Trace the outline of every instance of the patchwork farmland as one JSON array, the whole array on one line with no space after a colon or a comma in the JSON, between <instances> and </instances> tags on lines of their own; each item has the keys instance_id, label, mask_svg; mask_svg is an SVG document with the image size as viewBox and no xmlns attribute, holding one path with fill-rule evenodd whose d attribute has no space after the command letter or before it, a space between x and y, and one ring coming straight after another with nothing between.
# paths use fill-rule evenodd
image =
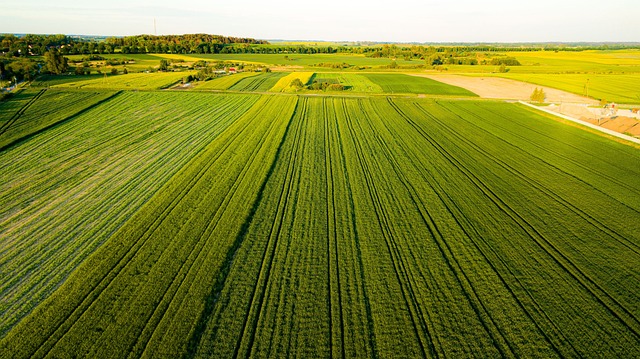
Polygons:
<instances>
[{"instance_id":1,"label":"patchwork farmland","mask_svg":"<svg viewBox=\"0 0 640 359\"><path fill-rule=\"evenodd\" d=\"M432 80L397 74L319 74L296 72L238 75L209 81L191 91L128 91L128 78L102 84L96 79L24 92L0 103L0 165L0 270L4 279L1 285L0 351L10 357L453 357L635 357L640 351L640 226L640 149L568 125L517 104L473 99L471 92ZM345 95L293 94L286 88L294 78L308 85L314 78L346 84ZM178 77L144 78L149 89L164 87ZM349 92L379 95L351 96Z\"/></svg>"}]
</instances>

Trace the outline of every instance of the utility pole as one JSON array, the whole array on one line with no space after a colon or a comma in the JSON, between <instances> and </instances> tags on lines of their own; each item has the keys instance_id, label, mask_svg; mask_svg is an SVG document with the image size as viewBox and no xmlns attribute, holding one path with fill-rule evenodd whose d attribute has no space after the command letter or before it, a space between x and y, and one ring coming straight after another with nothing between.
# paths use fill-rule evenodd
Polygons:
<instances>
[{"instance_id":1,"label":"utility pole","mask_svg":"<svg viewBox=\"0 0 640 359\"><path fill-rule=\"evenodd\" d=\"M158 36L157 35L157 31L156 22L156 18L154 18L154 35Z\"/></svg>"},{"instance_id":2,"label":"utility pole","mask_svg":"<svg viewBox=\"0 0 640 359\"><path fill-rule=\"evenodd\" d=\"M586 97L589 97L589 80L591 79L587 78L586 84L585 87L586 93Z\"/></svg>"}]
</instances>

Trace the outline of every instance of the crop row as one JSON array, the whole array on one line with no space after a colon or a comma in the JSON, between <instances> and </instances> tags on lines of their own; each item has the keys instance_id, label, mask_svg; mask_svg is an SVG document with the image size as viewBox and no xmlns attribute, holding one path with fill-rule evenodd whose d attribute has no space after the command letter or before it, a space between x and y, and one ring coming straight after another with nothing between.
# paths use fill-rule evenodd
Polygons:
<instances>
[{"instance_id":1,"label":"crop row","mask_svg":"<svg viewBox=\"0 0 640 359\"><path fill-rule=\"evenodd\" d=\"M270 96L263 96L149 199L48 299L7 335L0 345L18 356L163 357L468 357L631 357L640 350L640 324L637 309L640 278L640 229L632 225L640 213L640 153L636 149L548 119L517 105L493 102L441 101L410 99Z\"/></svg>"},{"instance_id":2,"label":"crop row","mask_svg":"<svg viewBox=\"0 0 640 359\"><path fill-rule=\"evenodd\" d=\"M245 72L237 74L229 75L207 81L197 86L197 90L226 90L235 85L242 80L255 76L259 75L259 73L253 72Z\"/></svg>"},{"instance_id":3,"label":"crop row","mask_svg":"<svg viewBox=\"0 0 640 359\"><path fill-rule=\"evenodd\" d=\"M73 117L102 102L114 95L114 92L75 91L54 90L41 90L18 110L5 120L2 121L3 125L0 128L0 149L7 147L7 146L54 125ZM10 103L14 101L7 101Z\"/></svg>"},{"instance_id":4,"label":"crop row","mask_svg":"<svg viewBox=\"0 0 640 359\"><path fill-rule=\"evenodd\" d=\"M287 75L286 73L278 72L271 73L264 73L254 77L250 77L242 80L237 83L229 88L230 90L239 91L247 91L266 92L271 88L283 77Z\"/></svg>"},{"instance_id":5,"label":"crop row","mask_svg":"<svg viewBox=\"0 0 640 359\"><path fill-rule=\"evenodd\" d=\"M103 243L158 191L161 186L189 160L231 124L257 100L257 96L207 96L200 94L126 93L86 112L61 126L55 127L1 153L0 194L0 269L5 279L0 285L1 311L0 333L3 334L57 288L75 268ZM68 102L50 102L43 96L34 106L54 108L67 106Z\"/></svg>"},{"instance_id":6,"label":"crop row","mask_svg":"<svg viewBox=\"0 0 640 359\"><path fill-rule=\"evenodd\" d=\"M73 88L111 90L154 90L167 88L183 79L190 73L178 72L167 72L165 73L159 72L157 73L134 73L118 75L112 75L89 79L81 79L75 82L67 82L53 86L56 88Z\"/></svg>"},{"instance_id":7,"label":"crop row","mask_svg":"<svg viewBox=\"0 0 640 359\"><path fill-rule=\"evenodd\" d=\"M244 220L252 215L252 204L259 193L263 177L269 176L269 163L273 162L295 104L295 98L264 97L197 155L157 192L155 196L115 233L83 266L73 273L60 289L8 335L5 349L18 355L62 355L73 352L85 356L121 357L130 352L153 356L185 349L197 326L200 314L214 296L215 284L242 237ZM36 328L42 328L35 336L30 332Z\"/></svg>"},{"instance_id":8,"label":"crop row","mask_svg":"<svg viewBox=\"0 0 640 359\"><path fill-rule=\"evenodd\" d=\"M385 93L409 93L435 95L470 96L478 96L473 93L465 89L440 82L431 79L403 74L364 74L368 79L381 87Z\"/></svg>"},{"instance_id":9,"label":"crop row","mask_svg":"<svg viewBox=\"0 0 640 359\"><path fill-rule=\"evenodd\" d=\"M512 105L498 104L480 105L450 102L319 99L302 99L279 158L249 231L235 258L219 298L199 342L197 356L284 357L288 356L405 357L460 356L588 356L595 352L624 356L638 350L637 322L633 301L638 292L634 264L638 259L638 231L625 226L623 221L599 222L596 213L614 210L623 218L632 219L638 212L615 199L595 198L596 203L574 200L576 192L588 197L601 172L617 176L635 176L638 165L625 169L598 161L599 171L557 171L575 144L567 144L561 131L582 135L579 130L564 127ZM589 157L608 147L637 161L638 151L587 134L575 155ZM527 140L528 135L537 138L539 126L558 127L555 137ZM554 152L528 146L536 141L548 142ZM516 113L518 125L510 124L504 113ZM618 265L603 273L604 261ZM512 127L510 136L500 131L503 126ZM503 142L523 143L520 149ZM600 190L612 194L614 185ZM592 153L593 142L603 147ZM585 182L573 183L575 175ZM636 189L631 200L640 198Z\"/></svg>"}]
</instances>

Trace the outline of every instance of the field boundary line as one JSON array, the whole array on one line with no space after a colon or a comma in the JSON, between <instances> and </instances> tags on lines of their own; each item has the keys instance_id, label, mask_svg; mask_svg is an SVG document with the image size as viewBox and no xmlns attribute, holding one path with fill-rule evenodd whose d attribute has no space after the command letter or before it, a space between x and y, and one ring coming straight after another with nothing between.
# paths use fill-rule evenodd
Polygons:
<instances>
[{"instance_id":1,"label":"field boundary line","mask_svg":"<svg viewBox=\"0 0 640 359\"><path fill-rule=\"evenodd\" d=\"M618 233L618 231L608 227L605 223L586 212L561 195L547 189L536 181L502 160L497 159L486 151L476 145L465 138L461 137L461 140L468 144L478 152L483 154L485 157L493 160L506 170L517 175L531 186L536 188L552 199L577 215L604 233L616 239L620 243L638 255L638 245L631 241L622 234ZM544 159L536 156L539 159L560 173L564 173L588 185L590 185L581 179ZM473 113L455 105L456 107L472 116L479 117ZM639 212L634 208L630 207L624 203L620 202L634 212ZM592 186L596 190L604 195L608 195L601 190ZM625 183L617 183L622 187L627 187ZM481 131L485 131L476 125L473 125ZM580 162L575 164L581 166ZM512 146L511 142L506 142ZM629 191L634 190L629 187ZM573 160L566 158L570 161L574 161ZM526 139L524 136L520 138Z\"/></svg>"},{"instance_id":2,"label":"field boundary line","mask_svg":"<svg viewBox=\"0 0 640 359\"><path fill-rule=\"evenodd\" d=\"M559 267L563 269L566 273L577 281L583 288L589 294L624 325L626 325L635 335L639 335L635 325L638 321L631 311L622 305L603 288L581 269L551 241L532 224L528 221L502 198L497 194L469 169L460 162L456 157L449 155L450 159L454 161L465 175L501 209L506 214L525 232L536 242L538 246L548 254ZM610 305L605 299L613 303L626 314L625 318L615 310ZM630 318L634 325L627 322L626 318ZM438 121L436 117L431 116L434 120Z\"/></svg>"},{"instance_id":3,"label":"field boundary line","mask_svg":"<svg viewBox=\"0 0 640 359\"><path fill-rule=\"evenodd\" d=\"M367 194L371 202L374 214L378 221L378 227L389 255L390 264L393 268L395 277L397 281L401 296L406 306L407 316L410 321L419 348L423 359L437 354L427 330L427 337L423 338L424 333L419 330L425 328L425 323L416 295L405 266L401 251L391 232L390 220L383 210L384 205L379 193L379 189L375 187L375 181L372 175L373 160L367 160L364 154L369 152L364 150L371 147L371 142L367 143L358 136L358 132L364 132L363 124L349 116L346 124L353 141L354 147L357 151L356 156L361 167ZM350 113L346 103L342 102L346 114ZM366 112L359 100L358 105L364 115ZM427 341L426 346L423 340ZM406 282L402 280L406 277Z\"/></svg>"},{"instance_id":4,"label":"field boundary line","mask_svg":"<svg viewBox=\"0 0 640 359\"><path fill-rule=\"evenodd\" d=\"M84 108L58 121L40 129L36 131L25 135L1 147L0 148L0 153L30 139L31 138L49 130L71 120L84 113L109 101L124 92L121 90L116 92L110 96ZM42 90L38 97L42 94L47 90ZM29 106L38 99L34 99L35 100L27 105ZM21 113L14 121L19 117L23 114ZM10 127L10 126L3 130L3 132Z\"/></svg>"},{"instance_id":5,"label":"field boundary line","mask_svg":"<svg viewBox=\"0 0 640 359\"><path fill-rule=\"evenodd\" d=\"M267 241L262 257L260 267L250 299L248 309L243 322L243 327L235 348L233 358L244 357L251 358L255 345L256 337L265 306L265 299L271 286L271 270L280 243L279 239L287 216L287 209L290 205L290 198L293 188L299 186L300 178L300 170L296 170L296 155L302 148L298 142L304 131L303 124L296 120L298 113L305 114L307 110L307 104L299 100L289 120L286 132L278 147L277 154L261 189L265 189L272 175L275 171L288 136L292 125L293 146L290 156L295 160L290 160L286 166L286 175L275 209L274 221L271 225ZM297 204L293 201L294 209ZM298 178L294 178L297 174Z\"/></svg>"},{"instance_id":6,"label":"field boundary line","mask_svg":"<svg viewBox=\"0 0 640 359\"><path fill-rule=\"evenodd\" d=\"M279 143L273 160L261 184L247 216L244 220L237 235L227 253L222 267L220 270L221 275L215 282L207 298L203 311L195 326L196 330L193 331L187 342L186 348L186 353L190 355L195 355L204 334L204 328L210 315L213 311L219 297L226 283L234 259L238 250L244 241L248 234L249 228L264 196L265 189L274 171L280 155L282 151L283 144L291 126L292 119L297 109L297 101L284 131L283 136Z\"/></svg>"},{"instance_id":7,"label":"field boundary line","mask_svg":"<svg viewBox=\"0 0 640 359\"><path fill-rule=\"evenodd\" d=\"M507 357L514 356L516 352L506 337L504 331L491 315L490 311L480 298L477 292L474 288L473 283L461 265L450 245L445 239L433 216L419 199L418 192L413 184L403 175L394 166L394 170L401 180L421 218L429 231L443 259L453 274L464 295L484 328L502 357ZM454 157L429 134L423 129L409 116L392 101L387 101L395 111L443 156L447 160L459 168ZM432 119L437 120L434 116L430 116Z\"/></svg>"},{"instance_id":8,"label":"field boundary line","mask_svg":"<svg viewBox=\"0 0 640 359\"><path fill-rule=\"evenodd\" d=\"M345 139L340 128L340 120L337 115L338 113L336 109L341 108L347 111L344 103L345 99L340 99L340 103L336 105L336 101L332 99L332 106L336 114L336 138L345 180L345 187L347 190L349 202L349 210L351 214L350 221L353 228L355 248L357 252L358 274L362 284L361 286L362 290L366 316L368 335L368 341L371 351L371 357L375 359L379 358L375 334L374 321L371 308L367 286L362 255L362 251L359 232L357 226L356 213L352 185L352 181L349 174L348 163L345 153ZM344 123L347 128L346 132L349 132L348 124Z\"/></svg>"},{"instance_id":9,"label":"field boundary line","mask_svg":"<svg viewBox=\"0 0 640 359\"><path fill-rule=\"evenodd\" d=\"M0 135L4 134L17 120L19 118L46 92L46 89L41 90L32 98L15 113L7 122L0 127Z\"/></svg>"},{"instance_id":10,"label":"field boundary line","mask_svg":"<svg viewBox=\"0 0 640 359\"><path fill-rule=\"evenodd\" d=\"M342 289L340 280L339 249L336 225L338 221L336 211L336 205L333 164L336 162L331 160L331 146L330 121L327 115L328 111L327 99L322 99L323 126L324 125L323 131L325 150L325 154L324 158L326 171L325 175L326 177L327 201L327 214L328 244L327 248L328 262L327 260L328 271L329 307L330 311L329 316L330 324L330 345L333 356L333 329L332 325L333 321L332 286L334 281L337 286L337 300L339 308L338 312L340 323L340 353L342 358L346 358L343 309ZM332 263L332 244L335 252L335 263ZM332 265L335 265L335 280L331 271Z\"/></svg>"},{"instance_id":11,"label":"field boundary line","mask_svg":"<svg viewBox=\"0 0 640 359\"><path fill-rule=\"evenodd\" d=\"M607 129L572 117L542 108L528 103L523 101L518 101L518 103L537 110L559 117L579 124L596 130L621 139L640 144L640 139L636 138Z\"/></svg>"}]
</instances>

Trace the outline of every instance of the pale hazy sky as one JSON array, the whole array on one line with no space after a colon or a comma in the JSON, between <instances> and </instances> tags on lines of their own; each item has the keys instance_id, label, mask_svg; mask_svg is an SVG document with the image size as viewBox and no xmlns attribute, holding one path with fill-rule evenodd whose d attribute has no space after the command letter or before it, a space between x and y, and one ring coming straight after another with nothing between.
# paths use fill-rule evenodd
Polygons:
<instances>
[{"instance_id":1,"label":"pale hazy sky","mask_svg":"<svg viewBox=\"0 0 640 359\"><path fill-rule=\"evenodd\" d=\"M441 0L349 1L327 0L295 1L273 0L269 1L245 0L234 1L178 0L165 1L135 0L0 0L0 33L51 33L97 35L120 35L153 34L155 17L157 24L157 34L205 33L264 39L277 39L415 42L505 42L640 41L640 0L543 0L529 1L507 0Z\"/></svg>"}]
</instances>

